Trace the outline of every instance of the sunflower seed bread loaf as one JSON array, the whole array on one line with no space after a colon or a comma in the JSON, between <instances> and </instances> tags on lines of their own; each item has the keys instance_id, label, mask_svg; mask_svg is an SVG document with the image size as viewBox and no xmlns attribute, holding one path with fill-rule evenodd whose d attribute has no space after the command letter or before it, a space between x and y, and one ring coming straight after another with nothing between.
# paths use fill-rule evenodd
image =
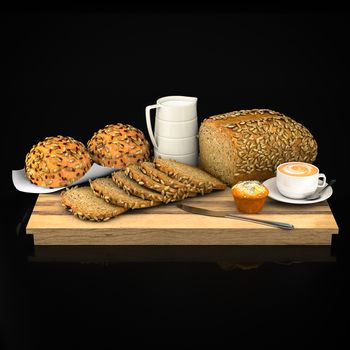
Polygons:
<instances>
[{"instance_id":1,"label":"sunflower seed bread loaf","mask_svg":"<svg viewBox=\"0 0 350 350\"><path fill-rule=\"evenodd\" d=\"M231 186L242 180L254 180L263 181L274 176L277 166L282 163L292 161L301 161L311 163L315 161L317 154L317 143L306 127L281 113L266 109L253 109L237 111L209 117L202 122L199 131L199 144L201 165L203 169Z\"/></svg>"}]
</instances>

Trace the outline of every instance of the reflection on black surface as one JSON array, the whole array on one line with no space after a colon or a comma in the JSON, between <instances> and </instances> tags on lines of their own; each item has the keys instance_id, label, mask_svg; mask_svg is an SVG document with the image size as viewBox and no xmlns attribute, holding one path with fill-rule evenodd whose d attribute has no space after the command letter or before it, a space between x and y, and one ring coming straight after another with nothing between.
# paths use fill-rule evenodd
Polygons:
<instances>
[{"instance_id":1,"label":"reflection on black surface","mask_svg":"<svg viewBox=\"0 0 350 350\"><path fill-rule=\"evenodd\" d=\"M270 343L266 336L276 342L291 337L295 340L307 337L307 344L313 344L321 339L333 342L339 338L347 326L340 318L348 312L350 290L345 284L349 280L346 268L336 263L304 263L292 264L264 263L259 266L238 266L227 261L218 263L129 263L105 264L34 263L24 266L14 284L11 313L17 316L11 320L16 329L12 336L19 332L24 336L14 340L45 345L44 339L52 337L61 329L73 334L73 339L88 343L88 336L78 339L82 333L98 335L115 333L124 335L136 333L140 335L173 332L178 333L177 342L182 333L191 330L195 332L202 330L203 334L195 343L202 344L215 339L214 334L218 332L222 335L219 342L225 339L253 341L252 336L264 336L259 341L261 345ZM142 340L150 344L155 340L151 337ZM209 335L204 329L210 330Z\"/></svg>"}]
</instances>

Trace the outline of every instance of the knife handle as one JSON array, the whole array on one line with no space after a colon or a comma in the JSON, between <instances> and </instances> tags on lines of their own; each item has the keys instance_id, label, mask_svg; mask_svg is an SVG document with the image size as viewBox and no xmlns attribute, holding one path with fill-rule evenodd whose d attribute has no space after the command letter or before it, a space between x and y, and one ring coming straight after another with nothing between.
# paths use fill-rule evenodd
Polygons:
<instances>
[{"instance_id":1,"label":"knife handle","mask_svg":"<svg viewBox=\"0 0 350 350\"><path fill-rule=\"evenodd\" d=\"M294 229L294 227L292 224L274 221L265 220L259 219L250 218L232 214L228 214L224 217L228 218L241 220L251 222L267 225L279 228L281 229L290 230Z\"/></svg>"}]
</instances>

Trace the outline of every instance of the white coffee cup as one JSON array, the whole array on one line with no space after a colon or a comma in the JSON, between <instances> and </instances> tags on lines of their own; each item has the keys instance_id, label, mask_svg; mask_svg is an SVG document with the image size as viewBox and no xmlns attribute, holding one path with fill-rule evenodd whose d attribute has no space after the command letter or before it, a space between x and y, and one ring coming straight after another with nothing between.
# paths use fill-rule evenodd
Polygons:
<instances>
[{"instance_id":1,"label":"white coffee cup","mask_svg":"<svg viewBox=\"0 0 350 350\"><path fill-rule=\"evenodd\" d=\"M175 160L182 163L188 164L193 166L197 166L198 164L198 153L194 152L194 153L185 154L181 155L173 155L161 153L155 148L154 149L154 158L168 159Z\"/></svg>"},{"instance_id":2,"label":"white coffee cup","mask_svg":"<svg viewBox=\"0 0 350 350\"><path fill-rule=\"evenodd\" d=\"M276 173L276 184L280 193L286 197L294 199L302 199L314 193L318 189L326 186L326 176L318 171L320 170L315 166L311 164L302 162L289 162L278 165Z\"/></svg>"},{"instance_id":3,"label":"white coffee cup","mask_svg":"<svg viewBox=\"0 0 350 350\"><path fill-rule=\"evenodd\" d=\"M198 138L195 136L184 138L169 138L160 136L156 134L155 139L158 146L157 148L161 154L162 153L172 155L183 155L191 153L198 153Z\"/></svg>"},{"instance_id":4,"label":"white coffee cup","mask_svg":"<svg viewBox=\"0 0 350 350\"><path fill-rule=\"evenodd\" d=\"M153 132L151 117L150 113L152 109L156 109L155 126L156 133L158 136L176 139L176 138L181 139L197 135L198 131L197 110L197 97L179 96L168 96L158 99L156 104L147 106L145 110L147 127L150 138L154 147L158 149L160 153L167 153L168 148L165 142L158 145L157 140ZM186 153L190 153L197 152L194 143L192 150L186 149ZM173 154L176 151L172 151Z\"/></svg>"}]
</instances>

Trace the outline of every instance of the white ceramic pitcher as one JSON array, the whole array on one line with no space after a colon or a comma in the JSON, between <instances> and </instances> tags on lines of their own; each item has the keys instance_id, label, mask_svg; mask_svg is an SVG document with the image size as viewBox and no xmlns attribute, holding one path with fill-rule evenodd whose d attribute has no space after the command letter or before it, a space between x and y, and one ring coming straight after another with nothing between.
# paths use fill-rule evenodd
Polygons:
<instances>
[{"instance_id":1,"label":"white ceramic pitcher","mask_svg":"<svg viewBox=\"0 0 350 350\"><path fill-rule=\"evenodd\" d=\"M198 128L197 111L197 98L184 96L167 96L157 100L156 104L148 106L145 108L147 127L150 138L155 149L160 153L165 153L175 155L182 155L198 152L197 139ZM155 126L155 132L153 132L150 109L156 109Z\"/></svg>"}]
</instances>

